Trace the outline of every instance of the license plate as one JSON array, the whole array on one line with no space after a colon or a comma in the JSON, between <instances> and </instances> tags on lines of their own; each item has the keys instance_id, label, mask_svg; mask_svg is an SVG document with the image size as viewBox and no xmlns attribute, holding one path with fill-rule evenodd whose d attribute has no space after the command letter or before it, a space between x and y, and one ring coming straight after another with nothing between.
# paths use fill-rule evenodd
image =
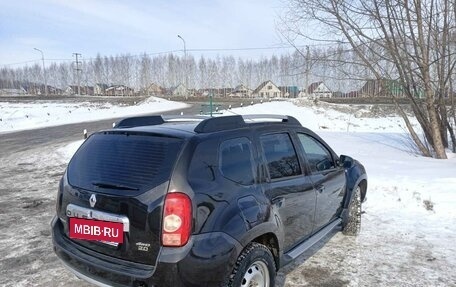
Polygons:
<instances>
[{"instance_id":1,"label":"license plate","mask_svg":"<svg viewBox=\"0 0 456 287\"><path fill-rule=\"evenodd\" d=\"M75 239L89 240L93 241L108 242L114 245L119 243L123 243L123 233L124 227L122 223L97 220L86 219L73 217L69 217L69 232L70 238Z\"/></svg>"}]
</instances>

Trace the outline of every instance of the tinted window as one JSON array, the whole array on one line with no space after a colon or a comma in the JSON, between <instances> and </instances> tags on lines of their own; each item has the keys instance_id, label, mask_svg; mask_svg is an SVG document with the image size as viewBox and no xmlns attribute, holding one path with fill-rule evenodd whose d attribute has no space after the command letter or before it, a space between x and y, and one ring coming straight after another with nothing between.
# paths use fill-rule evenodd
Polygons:
<instances>
[{"instance_id":1,"label":"tinted window","mask_svg":"<svg viewBox=\"0 0 456 287\"><path fill-rule=\"evenodd\" d=\"M301 143L304 150L312 172L322 171L336 167L335 166L331 154L328 149L322 145L319 141L305 134L298 134Z\"/></svg>"},{"instance_id":2,"label":"tinted window","mask_svg":"<svg viewBox=\"0 0 456 287\"><path fill-rule=\"evenodd\" d=\"M261 136L260 139L266 158L271 179L293 176L301 174L301 170L299 164L295 150L293 146L289 135L285 133L281 134L274 134Z\"/></svg>"},{"instance_id":3,"label":"tinted window","mask_svg":"<svg viewBox=\"0 0 456 287\"><path fill-rule=\"evenodd\" d=\"M143 191L154 187L169 179L170 175L183 141L179 139L146 135L118 134L96 134L87 139L72 159L68 167L68 180L71 185L85 189L102 191L108 189L138 190Z\"/></svg>"},{"instance_id":4,"label":"tinted window","mask_svg":"<svg viewBox=\"0 0 456 287\"><path fill-rule=\"evenodd\" d=\"M253 184L254 180L253 173L253 167L251 147L251 142L246 138L239 138L235 139L229 140L223 142L220 147L220 169L224 177L243 185Z\"/></svg>"}]
</instances>

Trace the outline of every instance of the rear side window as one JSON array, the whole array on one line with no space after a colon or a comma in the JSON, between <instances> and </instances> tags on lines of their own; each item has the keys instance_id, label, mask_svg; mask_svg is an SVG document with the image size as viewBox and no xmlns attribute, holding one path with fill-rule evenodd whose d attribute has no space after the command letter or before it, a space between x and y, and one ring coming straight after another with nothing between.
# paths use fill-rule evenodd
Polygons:
<instances>
[{"instance_id":1,"label":"rear side window","mask_svg":"<svg viewBox=\"0 0 456 287\"><path fill-rule=\"evenodd\" d=\"M310 168L312 172L317 172L326 170L331 169L335 167L331 154L327 148L325 147L318 141L312 137L305 134L299 133L298 136L301 144L306 154L307 160L309 162Z\"/></svg>"},{"instance_id":2,"label":"rear side window","mask_svg":"<svg viewBox=\"0 0 456 287\"><path fill-rule=\"evenodd\" d=\"M71 160L68 167L68 180L71 185L85 189L103 191L109 189L113 189L143 191L150 189L164 182L169 179L175 162L183 143L183 139L146 135L124 134L111 133L113 134L95 134L88 138Z\"/></svg>"},{"instance_id":3,"label":"rear side window","mask_svg":"<svg viewBox=\"0 0 456 287\"><path fill-rule=\"evenodd\" d=\"M220 169L224 177L237 183L244 185L248 185L253 184L254 181L253 170L252 149L250 139L243 137L225 141L221 144L220 149Z\"/></svg>"},{"instance_id":4,"label":"rear side window","mask_svg":"<svg viewBox=\"0 0 456 287\"><path fill-rule=\"evenodd\" d=\"M298 175L302 174L297 157L296 152L292 143L290 137L287 133L281 133L279 134L275 134L265 135L260 137L261 144L264 151L271 179L274 179Z\"/></svg>"}]
</instances>

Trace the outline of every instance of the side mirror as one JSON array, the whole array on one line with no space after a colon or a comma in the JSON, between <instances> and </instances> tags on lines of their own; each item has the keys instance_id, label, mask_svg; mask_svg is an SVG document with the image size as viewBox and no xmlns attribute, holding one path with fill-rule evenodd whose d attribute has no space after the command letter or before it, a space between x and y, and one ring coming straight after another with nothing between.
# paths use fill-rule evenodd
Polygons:
<instances>
[{"instance_id":1,"label":"side mirror","mask_svg":"<svg viewBox=\"0 0 456 287\"><path fill-rule=\"evenodd\" d=\"M346 169L351 168L353 165L353 158L349 156L345 155L341 155L339 158L339 166L344 167Z\"/></svg>"}]
</instances>

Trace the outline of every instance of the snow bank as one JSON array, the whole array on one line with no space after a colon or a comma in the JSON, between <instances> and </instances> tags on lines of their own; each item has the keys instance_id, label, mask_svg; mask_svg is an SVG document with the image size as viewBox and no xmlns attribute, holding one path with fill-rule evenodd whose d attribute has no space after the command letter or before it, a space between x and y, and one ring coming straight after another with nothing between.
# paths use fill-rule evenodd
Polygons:
<instances>
[{"instance_id":1,"label":"snow bank","mask_svg":"<svg viewBox=\"0 0 456 287\"><path fill-rule=\"evenodd\" d=\"M409 218L418 215L441 216L456 219L456 162L456 158L441 160L419 156L414 153L405 135L390 133L350 133L318 132L339 154L348 154L363 163L366 168L369 179L368 200L366 204L366 208L375 210L375 213L383 212L395 215L402 212L404 217Z\"/></svg>"},{"instance_id":2,"label":"snow bank","mask_svg":"<svg viewBox=\"0 0 456 287\"><path fill-rule=\"evenodd\" d=\"M85 140L80 140L73 142L62 147L57 150L57 154L61 157L64 162L68 162L84 141Z\"/></svg>"},{"instance_id":3,"label":"snow bank","mask_svg":"<svg viewBox=\"0 0 456 287\"><path fill-rule=\"evenodd\" d=\"M44 102L28 103L16 103L0 102L0 132L9 132L53 126L81 122L98 120L119 117L131 116L149 113L160 112L183 108L188 106L184 103L169 101L155 97L151 97L142 102L132 106L119 106L106 103L93 103L89 102L73 103Z\"/></svg>"},{"instance_id":4,"label":"snow bank","mask_svg":"<svg viewBox=\"0 0 456 287\"><path fill-rule=\"evenodd\" d=\"M405 132L403 121L400 117L395 116L372 118L367 118L362 116L362 110L354 114L345 113L323 107L313 106L298 106L290 102L269 102L260 104L224 111L223 115L242 114L284 114L292 116L296 118L305 126L315 131L320 130L337 131L376 132L396 132L401 133ZM418 125L417 120L411 119L414 126Z\"/></svg>"}]
</instances>

